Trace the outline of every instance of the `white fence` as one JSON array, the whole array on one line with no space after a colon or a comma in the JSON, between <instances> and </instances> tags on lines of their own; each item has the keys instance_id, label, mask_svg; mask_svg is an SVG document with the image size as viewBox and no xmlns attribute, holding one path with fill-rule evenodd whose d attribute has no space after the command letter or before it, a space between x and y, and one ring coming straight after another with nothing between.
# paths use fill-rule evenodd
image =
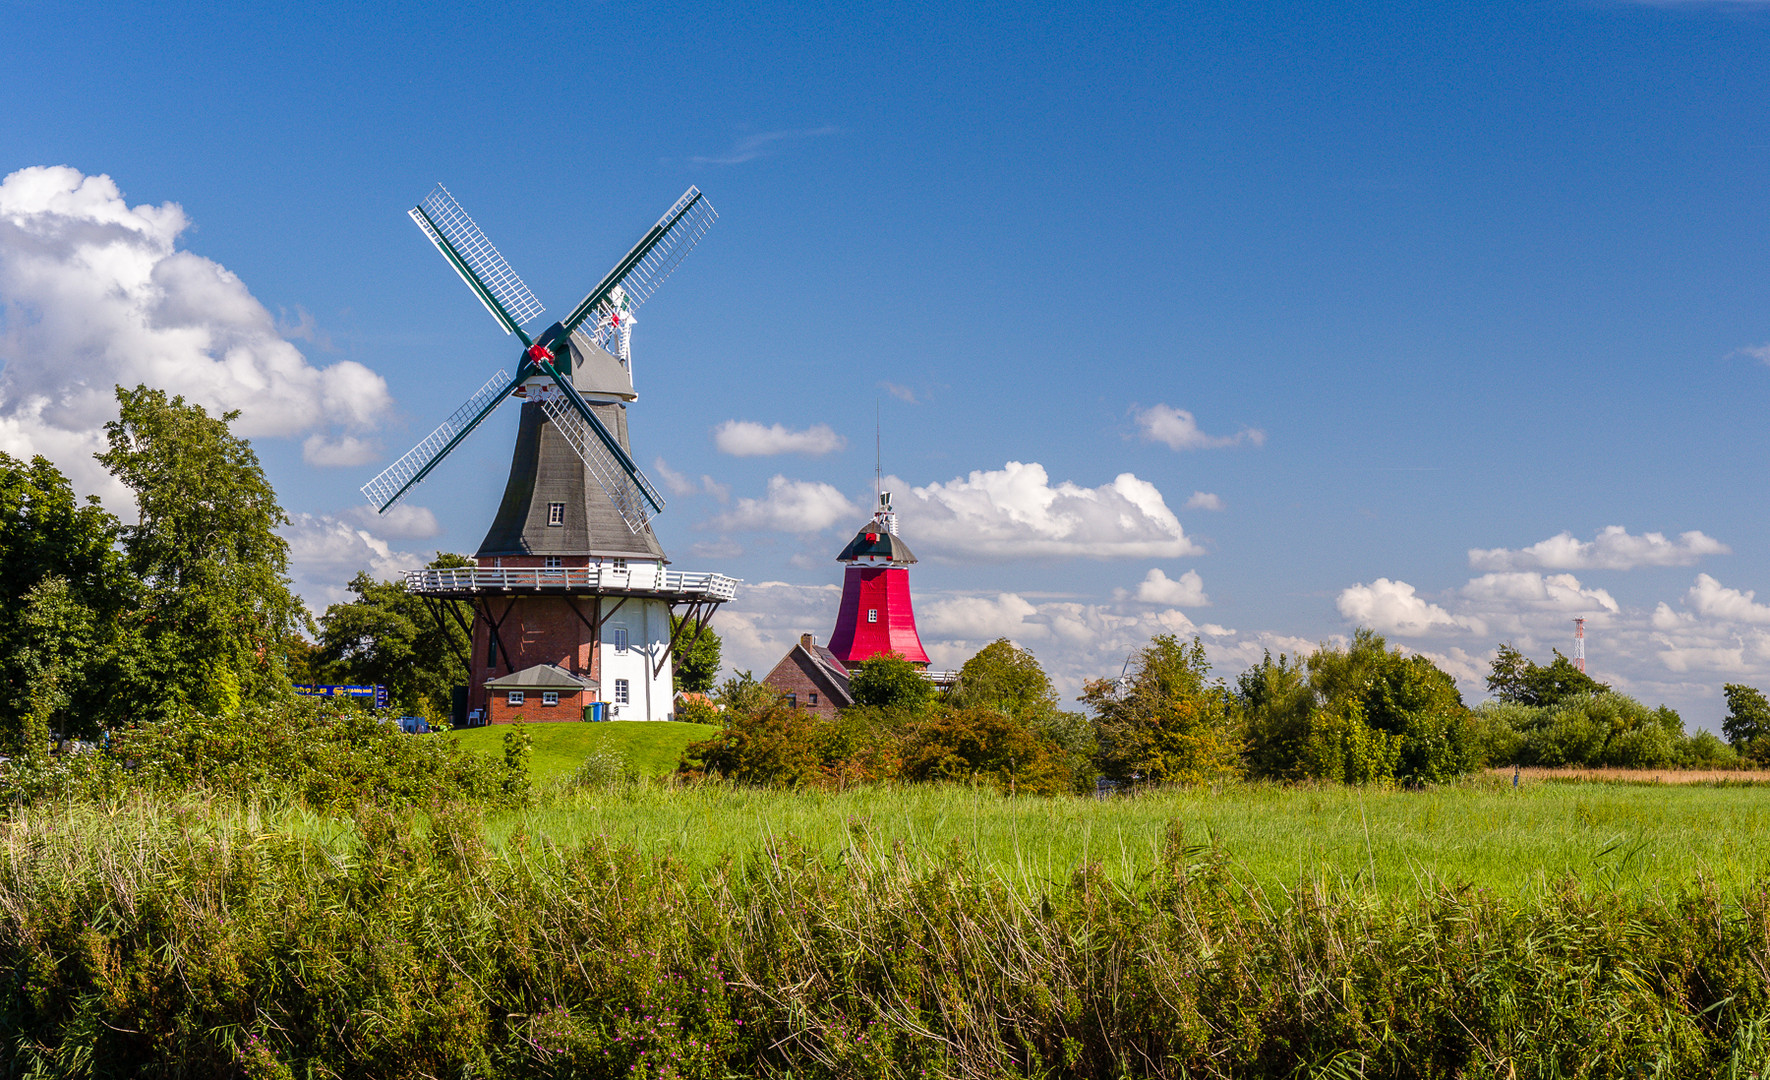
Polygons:
<instances>
[{"instance_id":1,"label":"white fence","mask_svg":"<svg viewBox=\"0 0 1770 1080\"><path fill-rule=\"evenodd\" d=\"M731 600L740 581L720 574L673 571L656 564L635 568L592 567L566 568L460 568L411 570L405 574L408 591L419 593L446 593L511 591L530 592L650 592L681 595L695 595L718 601Z\"/></svg>"}]
</instances>

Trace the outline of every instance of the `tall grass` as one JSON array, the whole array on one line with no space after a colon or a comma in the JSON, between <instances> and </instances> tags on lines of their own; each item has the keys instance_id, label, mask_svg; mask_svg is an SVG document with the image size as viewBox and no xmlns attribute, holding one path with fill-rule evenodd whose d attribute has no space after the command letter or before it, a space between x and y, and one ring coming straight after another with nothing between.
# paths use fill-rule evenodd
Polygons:
<instances>
[{"instance_id":1,"label":"tall grass","mask_svg":"<svg viewBox=\"0 0 1770 1080\"><path fill-rule=\"evenodd\" d=\"M1353 875L1301 875L1279 889L1249 878L1195 816L1164 823L1153 837L1124 835L1134 809L1204 809L1229 796L1268 811L1284 797L1265 791L1045 806L1052 844L1066 812L1098 814L1079 861L1001 859L1032 807L950 791L928 795L914 841L882 812L905 791L805 801L806 815L870 804L876 815L834 818L841 841L799 843L757 827L753 847L691 849L683 838L640 848L618 833L565 838L540 814L499 818L492 843L475 812L437 807L423 818L366 810L349 824L288 809L206 802L44 805L15 812L0 835L0 948L10 977L0 989L0 1068L14 1075L751 1077L1746 1076L1770 1065L1770 891L1757 884L1729 890L1702 876L1630 895L1600 876L1511 895L1417 876L1409 888L1384 891ZM611 806L767 811L720 791L670 792L616 784ZM1375 801L1366 861L1375 862L1395 806ZM1007 839L985 840L987 814L1011 827ZM1321 803L1321 814L1350 809L1351 797Z\"/></svg>"},{"instance_id":2,"label":"tall grass","mask_svg":"<svg viewBox=\"0 0 1770 1080\"><path fill-rule=\"evenodd\" d=\"M1568 876L1635 893L1703 877L1734 893L1770 871L1770 803L1754 788L1529 784L1513 790L1508 778L1415 792L1329 786L1296 788L1252 784L1156 791L1129 799L1009 799L986 788L908 786L789 792L711 784L678 788L639 784L615 785L488 818L488 832L495 845L517 832L567 845L602 837L703 868L787 837L823 858L843 857L856 822L881 843L902 843L912 859L939 858L956 846L967 858L1027 890L1045 889L1083 863L1097 864L1112 881L1127 886L1155 860L1168 822L1183 821L1190 835L1219 844L1237 881L1273 890L1313 879L1360 881L1386 893L1409 894L1438 883L1475 886L1508 892L1545 891Z\"/></svg>"}]
</instances>

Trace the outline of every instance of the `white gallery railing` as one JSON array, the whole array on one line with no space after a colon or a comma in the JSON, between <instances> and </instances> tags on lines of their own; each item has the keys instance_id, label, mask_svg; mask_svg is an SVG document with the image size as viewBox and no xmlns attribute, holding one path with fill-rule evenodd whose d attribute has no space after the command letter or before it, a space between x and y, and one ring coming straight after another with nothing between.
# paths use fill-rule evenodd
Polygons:
<instances>
[{"instance_id":1,"label":"white gallery railing","mask_svg":"<svg viewBox=\"0 0 1770 1080\"><path fill-rule=\"evenodd\" d=\"M405 573L407 589L415 593L513 591L626 591L700 595L713 600L731 600L740 581L721 574L674 571L656 565L633 568L592 567L568 568L459 568L411 570Z\"/></svg>"}]
</instances>

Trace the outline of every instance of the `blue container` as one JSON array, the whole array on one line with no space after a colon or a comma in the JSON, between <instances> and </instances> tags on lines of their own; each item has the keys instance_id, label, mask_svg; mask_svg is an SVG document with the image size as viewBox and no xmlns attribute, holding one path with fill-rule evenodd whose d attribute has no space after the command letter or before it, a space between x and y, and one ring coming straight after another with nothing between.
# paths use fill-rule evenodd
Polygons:
<instances>
[{"instance_id":1,"label":"blue container","mask_svg":"<svg viewBox=\"0 0 1770 1080\"><path fill-rule=\"evenodd\" d=\"M599 701L590 703L584 707L584 720L592 722L601 722L605 720L604 703Z\"/></svg>"}]
</instances>

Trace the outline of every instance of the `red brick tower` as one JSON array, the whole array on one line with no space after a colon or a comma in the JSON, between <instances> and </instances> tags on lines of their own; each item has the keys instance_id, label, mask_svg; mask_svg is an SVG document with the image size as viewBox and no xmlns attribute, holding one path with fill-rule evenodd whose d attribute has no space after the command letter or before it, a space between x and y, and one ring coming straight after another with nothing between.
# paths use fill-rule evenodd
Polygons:
<instances>
[{"instance_id":1,"label":"red brick tower","mask_svg":"<svg viewBox=\"0 0 1770 1080\"><path fill-rule=\"evenodd\" d=\"M908 567L917 561L905 542L896 535L897 523L888 492L881 494L879 509L836 558L846 565L843 594L835 627L829 640L829 649L848 670L877 654L894 653L915 664L926 666L930 660L920 641L915 622L908 577Z\"/></svg>"}]
</instances>

